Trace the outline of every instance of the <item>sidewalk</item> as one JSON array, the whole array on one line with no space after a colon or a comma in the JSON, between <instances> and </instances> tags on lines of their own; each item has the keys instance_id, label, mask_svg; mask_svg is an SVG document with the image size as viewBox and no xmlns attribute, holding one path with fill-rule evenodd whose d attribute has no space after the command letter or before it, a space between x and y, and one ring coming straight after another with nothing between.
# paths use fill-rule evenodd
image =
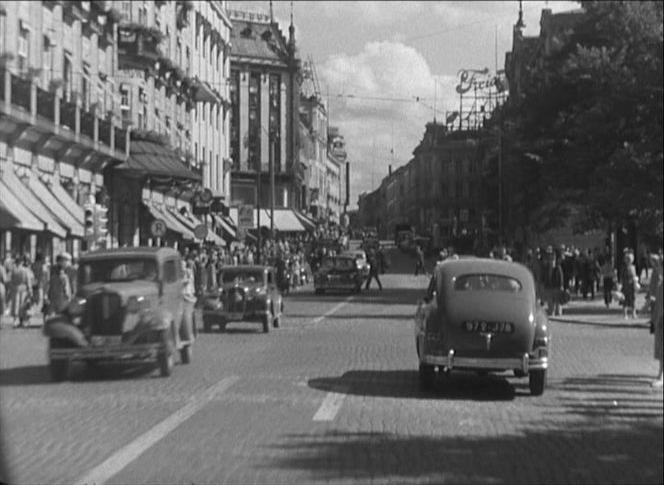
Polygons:
<instances>
[{"instance_id":1,"label":"sidewalk","mask_svg":"<svg viewBox=\"0 0 664 485\"><path fill-rule=\"evenodd\" d=\"M572 300L568 304L563 307L563 316L550 316L549 320L570 323L579 323L631 327L649 329L650 314L639 312L643 307L645 302L645 293L640 293L636 295L637 319L625 319L623 307L616 302L612 302L609 308L606 308L601 294L597 295L594 300L584 300L579 296L572 296Z\"/></svg>"}]
</instances>

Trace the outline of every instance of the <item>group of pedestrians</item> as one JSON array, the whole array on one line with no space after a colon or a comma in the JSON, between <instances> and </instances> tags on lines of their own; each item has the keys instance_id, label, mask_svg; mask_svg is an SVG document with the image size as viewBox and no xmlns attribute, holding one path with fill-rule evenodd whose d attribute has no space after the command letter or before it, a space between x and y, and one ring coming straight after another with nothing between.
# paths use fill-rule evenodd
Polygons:
<instances>
[{"instance_id":1,"label":"group of pedestrians","mask_svg":"<svg viewBox=\"0 0 664 485\"><path fill-rule=\"evenodd\" d=\"M37 253L33 261L28 254L7 255L0 266L0 317L10 317L12 321L12 327L16 328L28 326L31 318L36 312L41 312L45 315L61 311L68 303L76 290L76 269L69 253L63 253L57 256L55 264L50 265L48 261L41 253Z\"/></svg>"}]
</instances>

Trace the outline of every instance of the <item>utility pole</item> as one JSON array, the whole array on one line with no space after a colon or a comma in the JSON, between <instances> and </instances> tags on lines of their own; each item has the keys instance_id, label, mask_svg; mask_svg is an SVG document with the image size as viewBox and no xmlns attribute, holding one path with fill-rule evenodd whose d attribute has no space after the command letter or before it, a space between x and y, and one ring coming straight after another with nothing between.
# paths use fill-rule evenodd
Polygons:
<instances>
[{"instance_id":1,"label":"utility pole","mask_svg":"<svg viewBox=\"0 0 664 485\"><path fill-rule=\"evenodd\" d=\"M498 217L499 233L500 243L502 243L503 235L503 196L502 191L503 187L502 164L503 147L502 140L503 120L502 113L498 113L499 118L498 133Z\"/></svg>"},{"instance_id":2,"label":"utility pole","mask_svg":"<svg viewBox=\"0 0 664 485\"><path fill-rule=\"evenodd\" d=\"M257 214L257 261L261 264L261 251L262 247L261 226L261 186L262 164L259 163L258 167L256 167L257 177L257 196L256 200Z\"/></svg>"},{"instance_id":3,"label":"utility pole","mask_svg":"<svg viewBox=\"0 0 664 485\"><path fill-rule=\"evenodd\" d=\"M270 135L269 167L270 187L270 238L274 241L274 216L275 194L275 169L274 165L275 151L275 143L273 135Z\"/></svg>"}]
</instances>

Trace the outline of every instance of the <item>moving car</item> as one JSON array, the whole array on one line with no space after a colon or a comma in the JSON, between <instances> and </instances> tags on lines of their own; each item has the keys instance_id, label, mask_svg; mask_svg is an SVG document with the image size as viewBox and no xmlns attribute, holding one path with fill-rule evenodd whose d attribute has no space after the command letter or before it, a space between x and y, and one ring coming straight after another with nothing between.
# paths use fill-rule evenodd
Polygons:
<instances>
[{"instance_id":1,"label":"moving car","mask_svg":"<svg viewBox=\"0 0 664 485\"><path fill-rule=\"evenodd\" d=\"M354 256L345 254L334 256L325 256L322 260L320 266L314 276L314 285L316 294L321 294L328 290L347 290L359 293L361 290L361 286L365 278L359 269L356 260Z\"/></svg>"},{"instance_id":2,"label":"moving car","mask_svg":"<svg viewBox=\"0 0 664 485\"><path fill-rule=\"evenodd\" d=\"M368 261L366 252L361 249L356 250L352 250L346 251L341 255L348 255L354 258L356 262L358 268L364 279L368 278L369 276L371 266Z\"/></svg>"},{"instance_id":3,"label":"moving car","mask_svg":"<svg viewBox=\"0 0 664 485\"><path fill-rule=\"evenodd\" d=\"M419 364L420 385L424 389L432 388L436 369L448 373L454 370L469 370L481 373L511 370L518 377L529 376L529 389L533 395L541 395L544 391L549 360L550 340L547 317L536 298L533 276L525 266L517 263L481 258L446 260L436 266L425 297L418 305L415 318L415 341Z\"/></svg>"},{"instance_id":4,"label":"moving car","mask_svg":"<svg viewBox=\"0 0 664 485\"><path fill-rule=\"evenodd\" d=\"M66 379L72 362L84 361L90 364L114 362L129 364L157 362L162 376L170 375L174 365L174 353L179 350L182 363L188 364L192 357L192 346L195 336L195 325L184 324L183 274L180 256L173 248L136 247L96 251L85 254L80 258L78 273L78 292L63 313L47 318L42 332L49 338L49 364L51 375L57 381Z\"/></svg>"},{"instance_id":5,"label":"moving car","mask_svg":"<svg viewBox=\"0 0 664 485\"><path fill-rule=\"evenodd\" d=\"M219 288L214 289L203 297L203 326L205 331L209 332L213 325L218 325L222 332L228 323L240 321L261 323L264 333L269 332L271 326L278 329L283 311L283 299L277 285L274 267L261 265L240 265L238 266L223 266L219 273Z\"/></svg>"}]
</instances>

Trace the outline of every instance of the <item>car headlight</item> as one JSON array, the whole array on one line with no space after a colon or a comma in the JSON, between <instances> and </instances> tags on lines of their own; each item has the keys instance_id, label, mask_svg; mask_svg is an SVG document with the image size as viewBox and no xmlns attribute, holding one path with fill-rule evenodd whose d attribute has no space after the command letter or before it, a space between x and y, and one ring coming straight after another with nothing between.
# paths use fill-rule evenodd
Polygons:
<instances>
[{"instance_id":1,"label":"car headlight","mask_svg":"<svg viewBox=\"0 0 664 485\"><path fill-rule=\"evenodd\" d=\"M72 317L78 317L82 315L85 307L86 299L82 298L74 297L76 298L72 299L67 308L67 310Z\"/></svg>"},{"instance_id":2,"label":"car headlight","mask_svg":"<svg viewBox=\"0 0 664 485\"><path fill-rule=\"evenodd\" d=\"M131 296L127 302L127 313L138 313L142 310L149 308L149 303L147 299L142 296Z\"/></svg>"}]
</instances>

